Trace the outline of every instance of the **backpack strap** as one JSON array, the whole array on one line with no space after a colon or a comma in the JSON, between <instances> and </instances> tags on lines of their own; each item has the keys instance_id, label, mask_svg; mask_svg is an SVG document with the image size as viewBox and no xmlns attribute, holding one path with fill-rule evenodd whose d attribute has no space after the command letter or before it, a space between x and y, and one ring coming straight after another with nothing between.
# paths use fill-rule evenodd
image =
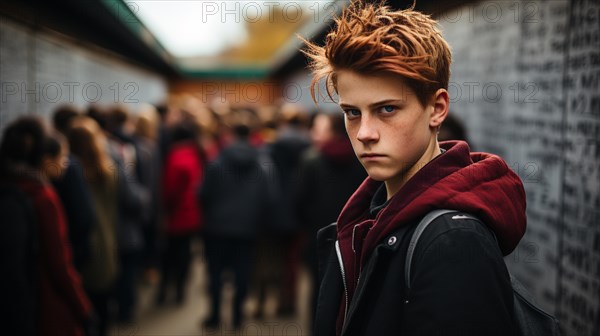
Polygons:
<instances>
[{"instance_id":1,"label":"backpack strap","mask_svg":"<svg viewBox=\"0 0 600 336\"><path fill-rule=\"evenodd\" d=\"M410 280L412 258L418 241L420 237L425 230L429 225L432 222L437 218L445 214L458 211L454 210L442 209L432 211L425 216L419 223L414 231L409 244L406 256L405 267L405 282L408 289L412 288L411 287Z\"/></svg>"}]
</instances>

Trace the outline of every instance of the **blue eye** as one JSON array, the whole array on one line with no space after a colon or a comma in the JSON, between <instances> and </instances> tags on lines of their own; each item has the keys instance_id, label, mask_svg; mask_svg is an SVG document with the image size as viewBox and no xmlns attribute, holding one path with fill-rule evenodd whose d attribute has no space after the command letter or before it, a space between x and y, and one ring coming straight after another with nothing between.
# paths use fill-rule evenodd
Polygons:
<instances>
[{"instance_id":1,"label":"blue eye","mask_svg":"<svg viewBox=\"0 0 600 336\"><path fill-rule=\"evenodd\" d=\"M360 110L356 109L345 109L344 112L348 118L355 118L360 116L361 114Z\"/></svg>"},{"instance_id":2,"label":"blue eye","mask_svg":"<svg viewBox=\"0 0 600 336\"><path fill-rule=\"evenodd\" d=\"M387 105L388 106L383 106L382 108L383 112L390 113L395 111L397 109L393 106Z\"/></svg>"}]
</instances>

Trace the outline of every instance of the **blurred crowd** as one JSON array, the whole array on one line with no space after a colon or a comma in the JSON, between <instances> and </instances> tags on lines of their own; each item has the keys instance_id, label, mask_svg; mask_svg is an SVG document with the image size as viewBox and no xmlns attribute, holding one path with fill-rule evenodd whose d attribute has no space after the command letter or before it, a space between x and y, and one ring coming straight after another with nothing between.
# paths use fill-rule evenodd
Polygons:
<instances>
[{"instance_id":1,"label":"blurred crowd","mask_svg":"<svg viewBox=\"0 0 600 336\"><path fill-rule=\"evenodd\" d=\"M35 116L24 116L5 126L0 147L0 216L6 224L1 229L2 286L6 289L2 314L7 317L9 334L39 335L106 335L112 324L131 322L136 316L136 289L140 281L157 284L156 305L181 304L187 299L185 291L195 244L203 247L208 277L207 293L211 299L210 316L201 322L203 327L216 329L221 323L221 293L224 281L231 281L235 289L232 305L233 327L238 329L244 322L243 303L252 292L259 303L254 318L263 317L267 293L277 291L278 315L291 317L296 315L299 272L304 263L313 281L313 293L317 292L316 230L335 221L346 201L367 175L355 156L346 134L342 115L305 111L301 106L287 103L273 106L231 107L225 103L207 105L192 96L175 96L163 106L144 105L134 112L123 106L62 106L56 109L48 121Z\"/></svg>"}]
</instances>

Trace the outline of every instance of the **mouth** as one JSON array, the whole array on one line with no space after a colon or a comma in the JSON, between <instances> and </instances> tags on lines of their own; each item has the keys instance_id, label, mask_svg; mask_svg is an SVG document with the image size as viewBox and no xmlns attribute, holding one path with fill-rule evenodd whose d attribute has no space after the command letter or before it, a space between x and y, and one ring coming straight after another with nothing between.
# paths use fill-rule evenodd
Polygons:
<instances>
[{"instance_id":1,"label":"mouth","mask_svg":"<svg viewBox=\"0 0 600 336\"><path fill-rule=\"evenodd\" d=\"M361 160L362 159L373 159L382 158L386 156L382 154L372 153L364 153L360 155Z\"/></svg>"}]
</instances>

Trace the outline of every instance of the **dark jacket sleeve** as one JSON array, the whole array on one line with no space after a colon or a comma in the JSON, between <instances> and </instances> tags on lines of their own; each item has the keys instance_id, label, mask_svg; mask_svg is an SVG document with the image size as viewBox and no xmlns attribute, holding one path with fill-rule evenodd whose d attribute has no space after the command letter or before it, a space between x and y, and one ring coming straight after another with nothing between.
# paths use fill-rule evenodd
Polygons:
<instances>
[{"instance_id":1,"label":"dark jacket sleeve","mask_svg":"<svg viewBox=\"0 0 600 336\"><path fill-rule=\"evenodd\" d=\"M413 275L411 281L412 287L407 297L408 302L404 304L403 335L515 335L513 316L513 295L508 272L493 236L482 227L481 229L464 227L448 229L433 236L427 241L419 241L413 260Z\"/></svg>"}]
</instances>

